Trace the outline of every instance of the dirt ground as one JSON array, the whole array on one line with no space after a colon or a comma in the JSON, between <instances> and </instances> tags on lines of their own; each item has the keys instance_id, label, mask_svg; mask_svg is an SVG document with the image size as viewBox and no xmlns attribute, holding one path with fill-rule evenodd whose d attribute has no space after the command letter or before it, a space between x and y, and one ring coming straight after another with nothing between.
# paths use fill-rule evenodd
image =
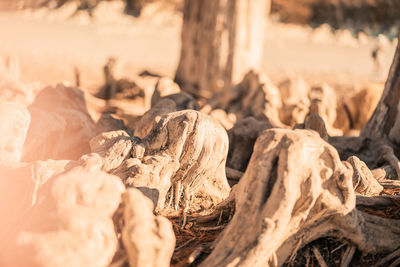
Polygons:
<instances>
[{"instance_id":1,"label":"dirt ground","mask_svg":"<svg viewBox=\"0 0 400 267\"><path fill-rule=\"evenodd\" d=\"M94 12L91 18L85 11L75 12L73 4L69 4L58 10L41 9L33 11L0 11L0 57L11 56L19 61L22 79L30 81L38 81L44 84L53 84L65 81L74 83L74 69L77 68L81 74L81 86L94 91L103 83L102 67L109 57L115 57L119 59L117 72L120 76L129 77L143 70L147 70L172 77L175 71L179 57L180 41L181 13L156 3L147 6L139 19L123 14L123 3L115 2L109 3L103 2ZM346 30L333 33L326 24L314 30L309 27L269 22L265 35L266 40L261 69L275 82L289 75L300 75L310 82L325 82L341 86L358 86L371 81L384 81L393 55L396 41L392 42L382 37L384 45L382 61L382 73L378 75L373 73L373 64L371 56L371 50L377 40L365 35L353 36Z\"/></svg>"}]
</instances>

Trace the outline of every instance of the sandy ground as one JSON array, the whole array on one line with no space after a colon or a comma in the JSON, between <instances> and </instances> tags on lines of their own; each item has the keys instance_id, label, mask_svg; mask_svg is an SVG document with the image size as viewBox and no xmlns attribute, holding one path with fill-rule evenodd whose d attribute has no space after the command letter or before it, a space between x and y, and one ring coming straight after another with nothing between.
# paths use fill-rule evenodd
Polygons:
<instances>
[{"instance_id":1,"label":"sandy ground","mask_svg":"<svg viewBox=\"0 0 400 267\"><path fill-rule=\"evenodd\" d=\"M122 6L113 4L113 6L101 6L91 18L83 12L74 14L72 5L56 11L40 10L36 11L0 12L0 57L10 56L19 60L22 78L29 81L39 81L46 85L65 81L74 83L74 67L78 68L81 73L81 85L93 90L103 84L102 67L110 56L119 58L118 72L120 76L129 77L145 69L168 76L173 76L179 59L181 14L155 6L150 6L139 19L122 14ZM393 56L396 43L384 39L382 75L374 75L372 69L371 49L375 42L373 38L363 35L356 38L351 36L348 31L332 33L326 25L316 29L270 22L265 35L266 40L261 69L265 72L276 82L288 75L300 75L312 82L326 82L336 84L362 84L373 80L384 81Z\"/></svg>"}]
</instances>

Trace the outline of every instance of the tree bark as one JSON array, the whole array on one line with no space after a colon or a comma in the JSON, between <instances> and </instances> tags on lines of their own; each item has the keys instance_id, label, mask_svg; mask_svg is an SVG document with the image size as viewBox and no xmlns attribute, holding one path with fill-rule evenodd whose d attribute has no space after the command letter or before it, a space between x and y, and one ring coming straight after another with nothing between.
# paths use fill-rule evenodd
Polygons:
<instances>
[{"instance_id":1,"label":"tree bark","mask_svg":"<svg viewBox=\"0 0 400 267\"><path fill-rule=\"evenodd\" d=\"M398 44L385 86L384 90L377 106L369 120L362 130L359 137L333 137L328 140L339 152L342 160L355 154L371 168L377 168L384 162L388 162L395 171L400 174L400 163L398 159L399 154L398 149L400 146L400 115L399 111L400 107L400 47ZM391 147L394 151L389 151Z\"/></svg>"},{"instance_id":2,"label":"tree bark","mask_svg":"<svg viewBox=\"0 0 400 267\"><path fill-rule=\"evenodd\" d=\"M237 81L250 68L255 68L259 65L262 54L265 19L270 0L185 0L182 32L181 36L182 40L181 55L175 79L185 91L204 97L210 97L212 92L220 92L230 87L232 83Z\"/></svg>"},{"instance_id":3,"label":"tree bark","mask_svg":"<svg viewBox=\"0 0 400 267\"><path fill-rule=\"evenodd\" d=\"M388 138L390 142L400 146L400 116L398 111L400 107L400 46L398 44L394 57L382 96L374 112L369 120L361 132L362 139L367 138L372 140L376 140Z\"/></svg>"}]
</instances>

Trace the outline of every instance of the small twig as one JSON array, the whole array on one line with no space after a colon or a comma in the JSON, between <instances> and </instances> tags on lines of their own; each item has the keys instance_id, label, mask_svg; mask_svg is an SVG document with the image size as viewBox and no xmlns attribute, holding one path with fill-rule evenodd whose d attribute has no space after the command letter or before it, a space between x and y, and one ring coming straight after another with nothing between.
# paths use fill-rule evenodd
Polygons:
<instances>
[{"instance_id":1,"label":"small twig","mask_svg":"<svg viewBox=\"0 0 400 267\"><path fill-rule=\"evenodd\" d=\"M345 251L342 258L341 265L339 266L344 267L348 267L350 264L356 250L356 247L354 246L348 246Z\"/></svg>"},{"instance_id":2,"label":"small twig","mask_svg":"<svg viewBox=\"0 0 400 267\"><path fill-rule=\"evenodd\" d=\"M196 239L198 237L194 237L190 239L180 246L176 248L175 248L174 252L176 252L180 250L185 247Z\"/></svg>"},{"instance_id":3,"label":"small twig","mask_svg":"<svg viewBox=\"0 0 400 267\"><path fill-rule=\"evenodd\" d=\"M199 217L190 219L198 223L204 223L209 222L214 220L218 217L220 213L212 213L212 214Z\"/></svg>"},{"instance_id":4,"label":"small twig","mask_svg":"<svg viewBox=\"0 0 400 267\"><path fill-rule=\"evenodd\" d=\"M388 267L396 267L400 265L400 258L398 258Z\"/></svg>"},{"instance_id":5,"label":"small twig","mask_svg":"<svg viewBox=\"0 0 400 267\"><path fill-rule=\"evenodd\" d=\"M80 72L77 66L75 66L74 69L75 82L75 86L79 88L81 85L81 79L80 79L81 77Z\"/></svg>"},{"instance_id":6,"label":"small twig","mask_svg":"<svg viewBox=\"0 0 400 267\"><path fill-rule=\"evenodd\" d=\"M310 266L310 258L311 260L309 248L308 247L305 253L306 262L305 266L308 267Z\"/></svg>"},{"instance_id":7,"label":"small twig","mask_svg":"<svg viewBox=\"0 0 400 267\"><path fill-rule=\"evenodd\" d=\"M184 229L185 226L187 222L187 212L185 211L183 211L183 216L181 228Z\"/></svg>"},{"instance_id":8,"label":"small twig","mask_svg":"<svg viewBox=\"0 0 400 267\"><path fill-rule=\"evenodd\" d=\"M208 227L198 227L194 228L197 230L204 231L214 231L223 229L227 226L225 225L218 225L220 226Z\"/></svg>"},{"instance_id":9,"label":"small twig","mask_svg":"<svg viewBox=\"0 0 400 267\"><path fill-rule=\"evenodd\" d=\"M192 231L185 229L180 228L180 231L184 232L192 236L196 236Z\"/></svg>"},{"instance_id":10,"label":"small twig","mask_svg":"<svg viewBox=\"0 0 400 267\"><path fill-rule=\"evenodd\" d=\"M291 255L289 259L289 262L293 262L293 260L294 260L298 250L302 242L301 238L297 243L297 244Z\"/></svg>"},{"instance_id":11,"label":"small twig","mask_svg":"<svg viewBox=\"0 0 400 267\"><path fill-rule=\"evenodd\" d=\"M320 253L318 249L314 246L313 245L312 249L315 256L318 262L321 267L328 267L328 266Z\"/></svg>"},{"instance_id":12,"label":"small twig","mask_svg":"<svg viewBox=\"0 0 400 267\"><path fill-rule=\"evenodd\" d=\"M189 255L187 262L189 264L193 263L201 254L203 250L203 246L201 245L197 247L196 247L193 252Z\"/></svg>"},{"instance_id":13,"label":"small twig","mask_svg":"<svg viewBox=\"0 0 400 267\"><path fill-rule=\"evenodd\" d=\"M340 249L346 245L345 243L344 243L340 245L331 251L331 255L332 254L336 251Z\"/></svg>"},{"instance_id":14,"label":"small twig","mask_svg":"<svg viewBox=\"0 0 400 267\"><path fill-rule=\"evenodd\" d=\"M169 209L172 203L174 194L174 186L172 186L170 190L170 198L168 202L167 209Z\"/></svg>"},{"instance_id":15,"label":"small twig","mask_svg":"<svg viewBox=\"0 0 400 267\"><path fill-rule=\"evenodd\" d=\"M220 224L222 220L223 210L221 210L220 215L218 220L217 225L221 225Z\"/></svg>"},{"instance_id":16,"label":"small twig","mask_svg":"<svg viewBox=\"0 0 400 267\"><path fill-rule=\"evenodd\" d=\"M382 266L388 262L389 261L396 257L400 257L400 249L398 249L388 255L378 262L377 262L375 266Z\"/></svg>"},{"instance_id":17,"label":"small twig","mask_svg":"<svg viewBox=\"0 0 400 267\"><path fill-rule=\"evenodd\" d=\"M240 179L243 175L244 173L240 171L227 167L226 168L226 176L228 179L235 180L240 180Z\"/></svg>"}]
</instances>

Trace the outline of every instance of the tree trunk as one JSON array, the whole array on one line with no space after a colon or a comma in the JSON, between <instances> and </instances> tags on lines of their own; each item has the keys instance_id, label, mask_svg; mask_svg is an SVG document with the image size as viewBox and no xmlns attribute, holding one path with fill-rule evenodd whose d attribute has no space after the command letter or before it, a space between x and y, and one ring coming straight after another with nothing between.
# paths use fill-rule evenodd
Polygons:
<instances>
[{"instance_id":1,"label":"tree trunk","mask_svg":"<svg viewBox=\"0 0 400 267\"><path fill-rule=\"evenodd\" d=\"M361 137L373 140L386 139L387 137L389 141L397 145L400 145L400 116L399 112L400 104L400 46L398 44L390 70L388 78L386 82L384 91L378 104L373 114L361 132Z\"/></svg>"},{"instance_id":2,"label":"tree trunk","mask_svg":"<svg viewBox=\"0 0 400 267\"><path fill-rule=\"evenodd\" d=\"M400 163L398 159L400 143L400 115L399 111L400 107L400 46L398 44L394 57L385 86L385 87L379 102L374 112L361 132L360 137L333 137L328 140L339 152L342 159L345 159L355 154L371 168L378 168L383 162L387 162L396 172L400 179Z\"/></svg>"},{"instance_id":3,"label":"tree trunk","mask_svg":"<svg viewBox=\"0 0 400 267\"><path fill-rule=\"evenodd\" d=\"M126 0L126 10L129 14L130 13L135 16L139 16L142 9L144 5L145 1L143 0Z\"/></svg>"},{"instance_id":4,"label":"tree trunk","mask_svg":"<svg viewBox=\"0 0 400 267\"><path fill-rule=\"evenodd\" d=\"M175 79L185 91L204 97L210 97L212 93L217 93L229 88L233 82L237 82L249 68L255 68L259 65L262 55L265 18L269 5L270 0L185 0L183 24L181 37L182 41L181 55Z\"/></svg>"}]
</instances>

